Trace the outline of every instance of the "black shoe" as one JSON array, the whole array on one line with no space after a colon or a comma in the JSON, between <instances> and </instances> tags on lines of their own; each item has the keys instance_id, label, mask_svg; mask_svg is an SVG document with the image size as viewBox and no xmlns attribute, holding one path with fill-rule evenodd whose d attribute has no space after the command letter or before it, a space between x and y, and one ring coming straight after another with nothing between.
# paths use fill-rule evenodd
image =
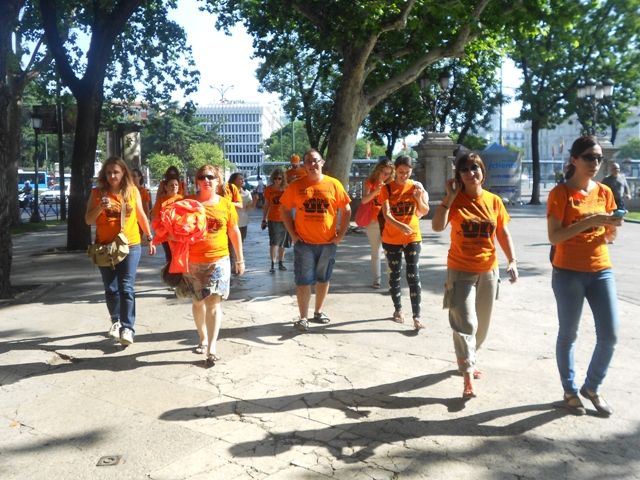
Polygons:
<instances>
[{"instance_id":1,"label":"black shoe","mask_svg":"<svg viewBox=\"0 0 640 480\"><path fill-rule=\"evenodd\" d=\"M613 410L602 396L597 393L589 391L584 385L580 390L580 394L584 397L590 400L597 411L600 415L604 417L608 417L613 414Z\"/></svg>"},{"instance_id":2,"label":"black shoe","mask_svg":"<svg viewBox=\"0 0 640 480\"><path fill-rule=\"evenodd\" d=\"M275 266L273 262L271 263L271 267L269 271L271 273L275 273L276 269L275 271Z\"/></svg>"},{"instance_id":3,"label":"black shoe","mask_svg":"<svg viewBox=\"0 0 640 480\"><path fill-rule=\"evenodd\" d=\"M313 318L309 320L314 323L325 324L329 324L330 320L328 316L322 312L315 312Z\"/></svg>"},{"instance_id":4,"label":"black shoe","mask_svg":"<svg viewBox=\"0 0 640 480\"><path fill-rule=\"evenodd\" d=\"M287 271L287 269L283 263L284 262L279 262L278 267L279 270L282 271Z\"/></svg>"}]
</instances>

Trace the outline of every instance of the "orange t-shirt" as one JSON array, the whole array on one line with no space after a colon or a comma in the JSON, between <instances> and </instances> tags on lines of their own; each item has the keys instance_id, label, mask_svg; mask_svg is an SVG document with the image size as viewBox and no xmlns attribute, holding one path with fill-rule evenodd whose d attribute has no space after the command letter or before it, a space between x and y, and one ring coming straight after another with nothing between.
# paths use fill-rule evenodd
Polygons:
<instances>
[{"instance_id":1,"label":"orange t-shirt","mask_svg":"<svg viewBox=\"0 0 640 480\"><path fill-rule=\"evenodd\" d=\"M282 219L280 211L280 198L284 192L271 185L270 185L265 188L264 193L264 197L269 205L269 209L267 213L267 220L277 222L282 222Z\"/></svg>"},{"instance_id":2,"label":"orange t-shirt","mask_svg":"<svg viewBox=\"0 0 640 480\"><path fill-rule=\"evenodd\" d=\"M280 204L288 209L296 208L295 221L295 231L305 243L316 244L326 244L332 242L336 235L337 215L337 210L347 206L351 200L343 186L337 179L324 175L322 179L316 183L312 182L307 175L289 185L280 198Z\"/></svg>"},{"instance_id":3,"label":"orange t-shirt","mask_svg":"<svg viewBox=\"0 0 640 480\"><path fill-rule=\"evenodd\" d=\"M207 221L207 233L205 239L191 245L189 249L189 263L212 263L221 258L229 255L229 244L228 230L237 225L238 221L237 213L234 205L227 198L221 197L216 205L205 205Z\"/></svg>"},{"instance_id":4,"label":"orange t-shirt","mask_svg":"<svg viewBox=\"0 0 640 480\"><path fill-rule=\"evenodd\" d=\"M296 180L304 177L307 176L307 172L301 165L300 167L288 169L285 174L286 176L287 183L291 183Z\"/></svg>"},{"instance_id":5,"label":"orange t-shirt","mask_svg":"<svg viewBox=\"0 0 640 480\"><path fill-rule=\"evenodd\" d=\"M496 252L496 232L509 222L510 218L500 197L487 191L483 191L481 195L476 198L471 197L462 192L457 195L451 205L448 220L451 225L451 245L448 253L447 266L452 269L467 272L487 272L497 267L498 263Z\"/></svg>"},{"instance_id":6,"label":"orange t-shirt","mask_svg":"<svg viewBox=\"0 0 640 480\"><path fill-rule=\"evenodd\" d=\"M123 200L122 196L106 192L102 192L97 188L93 188L93 194L94 206L100 204L102 196L106 196L110 197L111 205L108 210L103 210L98 216L96 220L96 243L101 244L108 244L114 240L121 230L121 215ZM123 232L127 238L129 245L135 245L140 243L141 239L138 225L136 209L136 196L133 194L125 206L126 210ZM135 194L135 189L131 192Z\"/></svg>"},{"instance_id":7,"label":"orange t-shirt","mask_svg":"<svg viewBox=\"0 0 640 480\"><path fill-rule=\"evenodd\" d=\"M613 267L612 266L605 236L605 226L599 226L583 231L571 238L556 244L552 265L559 268L583 272L594 272ZM548 196L547 215L561 220L563 228L587 216L598 213L608 213L616 209L616 204L610 188L598 182L596 187L586 195L570 188L564 184L559 185L552 189Z\"/></svg>"},{"instance_id":8,"label":"orange t-shirt","mask_svg":"<svg viewBox=\"0 0 640 480\"><path fill-rule=\"evenodd\" d=\"M381 196L382 190L387 189L384 185L379 195L373 198L369 203L371 203L371 223L378 223L378 216L381 210L383 202L381 200ZM369 191L369 192L373 190L377 187L377 183L369 180L365 180L364 185L365 189Z\"/></svg>"},{"instance_id":9,"label":"orange t-shirt","mask_svg":"<svg viewBox=\"0 0 640 480\"><path fill-rule=\"evenodd\" d=\"M158 196L155 203L151 213L151 218L157 218L160 214L161 210L165 208L175 202L183 199L184 197L179 193L174 195L168 196Z\"/></svg>"},{"instance_id":10,"label":"orange t-shirt","mask_svg":"<svg viewBox=\"0 0 640 480\"><path fill-rule=\"evenodd\" d=\"M408 225L412 228L413 232L408 235L399 230L389 222L385 222L384 228L382 234L382 242L394 245L403 245L422 240L418 216L416 215L417 201L414 196L414 190L415 188L413 180L409 180L403 185L399 185L395 180L383 187L378 198L381 204L388 200L391 212L394 218L400 222Z\"/></svg>"},{"instance_id":11,"label":"orange t-shirt","mask_svg":"<svg viewBox=\"0 0 640 480\"><path fill-rule=\"evenodd\" d=\"M218 192L219 195L229 200L233 203L242 203L242 200L240 192L238 188L235 184L225 183L219 187Z\"/></svg>"},{"instance_id":12,"label":"orange t-shirt","mask_svg":"<svg viewBox=\"0 0 640 480\"><path fill-rule=\"evenodd\" d=\"M151 203L151 196L150 191L146 188L137 186L138 190L139 190L142 202L143 208L143 209L146 213L150 207Z\"/></svg>"}]
</instances>

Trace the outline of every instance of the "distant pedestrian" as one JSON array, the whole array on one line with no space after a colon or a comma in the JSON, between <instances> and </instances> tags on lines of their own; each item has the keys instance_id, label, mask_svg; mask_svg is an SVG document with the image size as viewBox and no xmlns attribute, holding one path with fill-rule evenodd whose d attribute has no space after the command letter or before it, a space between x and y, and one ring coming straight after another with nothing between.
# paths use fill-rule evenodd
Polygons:
<instances>
[{"instance_id":1,"label":"distant pedestrian","mask_svg":"<svg viewBox=\"0 0 640 480\"><path fill-rule=\"evenodd\" d=\"M381 230L378 220L378 216L382 207L380 196L383 188L393 180L394 176L394 165L391 159L384 159L379 161L369 176L363 183L363 192L361 201L361 205L371 203L371 222L366 226L366 231L371 250L372 287L376 289L380 288L381 284L381 255L382 251L381 244Z\"/></svg>"},{"instance_id":2,"label":"distant pedestrian","mask_svg":"<svg viewBox=\"0 0 640 480\"><path fill-rule=\"evenodd\" d=\"M508 260L507 270L511 282L516 282L518 275L514 246L507 224L510 218L500 197L483 189L482 185L486 178L486 168L479 155L469 152L458 158L455 165L455 178L447 181L445 196L435 212L432 221L432 229L437 232L444 230L451 223L451 243L447 260L447 275L443 307L449 309L449 320L453 333L453 338L458 367L464 378L463 398L475 397L473 379L481 376L477 367L477 352L485 341L489 328L494 300L497 296L499 280L496 239Z\"/></svg>"},{"instance_id":3,"label":"distant pedestrian","mask_svg":"<svg viewBox=\"0 0 640 480\"><path fill-rule=\"evenodd\" d=\"M300 318L293 326L303 333L309 329L308 321L323 324L329 323L330 319L322 310L328 291L334 263L337 245L343 240L349 225L351 212L350 199L341 183L336 179L323 174L322 169L324 160L318 151L311 149L304 154L304 165L307 175L290 184L280 198L282 218L294 245L294 273ZM308 313L311 295L311 285L315 285L315 307L313 317L309 318ZM296 210L295 221L292 214L294 207Z\"/></svg>"},{"instance_id":4,"label":"distant pedestrian","mask_svg":"<svg viewBox=\"0 0 640 480\"><path fill-rule=\"evenodd\" d=\"M96 224L96 244L110 244L122 230L129 243L129 255L114 267L99 267L104 286L106 303L111 319L111 327L107 335L119 340L122 345L128 345L134 342L136 314L135 301L135 281L138 265L141 255L141 231L146 235L146 239L149 243L149 254L154 256L156 249L151 242L152 238L149 222L143 209L141 196L134 183L130 170L121 158L111 157L104 162L97 179L97 187L92 190L86 208L85 220L88 225ZM123 212L125 225L121 225Z\"/></svg>"},{"instance_id":5,"label":"distant pedestrian","mask_svg":"<svg viewBox=\"0 0 640 480\"><path fill-rule=\"evenodd\" d=\"M290 168L286 172L286 179L287 185L298 179L303 177L307 175L307 171L301 163L299 155L293 153L290 158Z\"/></svg>"},{"instance_id":6,"label":"distant pedestrian","mask_svg":"<svg viewBox=\"0 0 640 480\"><path fill-rule=\"evenodd\" d=\"M186 189L185 182L181 178L180 173L177 167L172 165L167 168L163 177L158 187L156 195L162 196L167 194L166 186L169 179L177 179L179 183L179 187L178 194L185 196L186 194Z\"/></svg>"},{"instance_id":7,"label":"distant pedestrian","mask_svg":"<svg viewBox=\"0 0 640 480\"><path fill-rule=\"evenodd\" d=\"M175 178L171 178L166 181L163 195L157 194L155 203L151 212L151 218L155 219L159 217L162 211L170 205L184 198L183 195L179 194L179 179ZM163 242L162 245L164 251L166 262L170 263L172 259L172 253L168 242Z\"/></svg>"},{"instance_id":8,"label":"distant pedestrian","mask_svg":"<svg viewBox=\"0 0 640 480\"><path fill-rule=\"evenodd\" d=\"M620 165L614 161L610 167L610 175L606 177L602 180L602 183L610 188L613 194L616 203L617 209L625 209L625 204L624 200L631 198L629 186L625 177L621 172Z\"/></svg>"},{"instance_id":9,"label":"distant pedestrian","mask_svg":"<svg viewBox=\"0 0 640 480\"><path fill-rule=\"evenodd\" d=\"M263 208L265 199L264 198L265 185L261 176L258 176L257 185L255 189L257 197L257 208Z\"/></svg>"},{"instance_id":10,"label":"distant pedestrian","mask_svg":"<svg viewBox=\"0 0 640 480\"><path fill-rule=\"evenodd\" d=\"M382 212L385 220L382 235L382 244L386 257L389 270L389 289L394 307L393 320L398 323L404 323L404 317L401 300L401 283L402 258L404 254L406 269L406 277L409 287L413 324L416 331L425 327L421 322L421 288L419 268L419 261L422 239L419 222L420 218L429 212L428 195L424 188L419 182L410 180L412 169L412 159L407 156L398 156L395 161L395 179L382 189L379 198L382 204Z\"/></svg>"},{"instance_id":11,"label":"distant pedestrian","mask_svg":"<svg viewBox=\"0 0 640 480\"><path fill-rule=\"evenodd\" d=\"M557 186L549 193L547 211L549 240L552 245L552 287L556 299L559 325L556 347L556 358L564 394L563 398L566 408L575 415L584 415L586 411L578 395L578 390L583 397L590 399L600 416L609 416L614 412L600 393L600 388L606 376L617 341L619 324L615 280L609 255L607 242L615 237L617 228L622 222L621 218L612 216L611 212L616 209L615 199L610 189L594 181L603 159L602 150L595 137L583 136L575 140L570 151L570 162L565 184ZM575 365L575 346L585 298L591 309L596 329L596 343L582 388L577 387Z\"/></svg>"},{"instance_id":12,"label":"distant pedestrian","mask_svg":"<svg viewBox=\"0 0 640 480\"><path fill-rule=\"evenodd\" d=\"M236 186L240 196L242 208L237 208L238 220L238 225L241 235L242 243L245 240L248 232L249 216L248 210L255 207L256 203L251 194L251 192L245 189L245 179L243 174L239 172L235 172L229 177L228 184ZM232 274L237 274L237 270L235 267L236 258L235 257L235 251L230 244L229 246L232 269Z\"/></svg>"},{"instance_id":13,"label":"distant pedestrian","mask_svg":"<svg viewBox=\"0 0 640 480\"><path fill-rule=\"evenodd\" d=\"M277 261L279 271L287 271L284 263L285 249L291 247L291 240L283 221L280 206L280 199L287 185L284 173L282 169L278 167L271 172L269 184L264 191L265 204L263 208L262 229L268 228L269 235L270 273L275 273L275 266Z\"/></svg>"},{"instance_id":14,"label":"distant pedestrian","mask_svg":"<svg viewBox=\"0 0 640 480\"><path fill-rule=\"evenodd\" d=\"M245 270L245 265L240 231L237 225L237 216L236 209L230 201L217 193L223 182L222 173L218 167L206 165L199 168L196 174L197 193L191 197L205 206L207 219L207 232L206 239L189 245L189 259L188 272L183 275L183 280L192 299L192 311L200 343L195 349L196 354L206 352L206 364L212 367L220 358L217 352L216 345L223 317L221 302L228 297L230 288L230 276L229 241L235 251L236 260L235 265L238 274L242 275Z\"/></svg>"},{"instance_id":15,"label":"distant pedestrian","mask_svg":"<svg viewBox=\"0 0 640 480\"><path fill-rule=\"evenodd\" d=\"M133 168L131 171L133 180L140 193L141 197L142 203L143 208L147 217L150 218L150 214L152 206L150 190L145 186L145 181L144 176L141 170L137 168Z\"/></svg>"}]
</instances>

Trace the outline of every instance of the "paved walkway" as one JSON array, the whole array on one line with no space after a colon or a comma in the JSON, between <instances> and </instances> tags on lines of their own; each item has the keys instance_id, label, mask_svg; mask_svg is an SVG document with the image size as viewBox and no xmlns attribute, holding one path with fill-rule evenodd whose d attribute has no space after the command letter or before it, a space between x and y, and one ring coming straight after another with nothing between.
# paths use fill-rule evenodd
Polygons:
<instances>
[{"instance_id":1,"label":"paved walkway","mask_svg":"<svg viewBox=\"0 0 640 480\"><path fill-rule=\"evenodd\" d=\"M556 479L640 478L640 410L636 408L640 392L638 334L634 324L640 316L637 267L640 224L626 224L612 249L617 273L622 321L620 340L604 391L616 411L610 419L568 416L556 405L562 394L555 366L554 348L556 323L543 207L518 207L510 211L522 279L515 285L503 282L489 337L478 359L485 376L477 382L478 398L461 402L462 380L456 373L450 329L441 304L449 232L435 235L427 221L422 222L424 237L421 268L426 329L417 334L407 325L394 324L389 318L393 310L389 296L370 288L366 235L352 233L341 246L326 311L333 321L306 334L295 333L291 323L297 314L291 271L268 274L266 232L259 231L255 213L246 244L248 273L234 281L218 348L223 360L207 370L201 357L192 352L196 339L189 302L178 300L159 281L160 258L142 257L137 284L137 342L124 350L105 337L108 321L99 274L83 253L62 253L66 235L63 229L15 237L13 284L39 286L24 293L16 302L0 304L0 479L324 479L420 479L425 478ZM595 338L591 314L586 310L576 354L580 375L584 373ZM105 457L118 460L114 466L96 466Z\"/></svg>"}]
</instances>

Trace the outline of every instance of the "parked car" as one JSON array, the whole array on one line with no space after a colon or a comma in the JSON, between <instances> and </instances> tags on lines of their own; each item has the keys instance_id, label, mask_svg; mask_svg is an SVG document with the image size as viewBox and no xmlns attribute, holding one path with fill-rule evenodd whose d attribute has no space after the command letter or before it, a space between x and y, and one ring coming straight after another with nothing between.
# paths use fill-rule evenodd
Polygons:
<instances>
[{"instance_id":1,"label":"parked car","mask_svg":"<svg viewBox=\"0 0 640 480\"><path fill-rule=\"evenodd\" d=\"M45 204L60 203L60 185L53 185L50 189L46 190L40 194L40 203ZM65 184L65 197L68 197L70 192L70 188L69 184Z\"/></svg>"}]
</instances>

